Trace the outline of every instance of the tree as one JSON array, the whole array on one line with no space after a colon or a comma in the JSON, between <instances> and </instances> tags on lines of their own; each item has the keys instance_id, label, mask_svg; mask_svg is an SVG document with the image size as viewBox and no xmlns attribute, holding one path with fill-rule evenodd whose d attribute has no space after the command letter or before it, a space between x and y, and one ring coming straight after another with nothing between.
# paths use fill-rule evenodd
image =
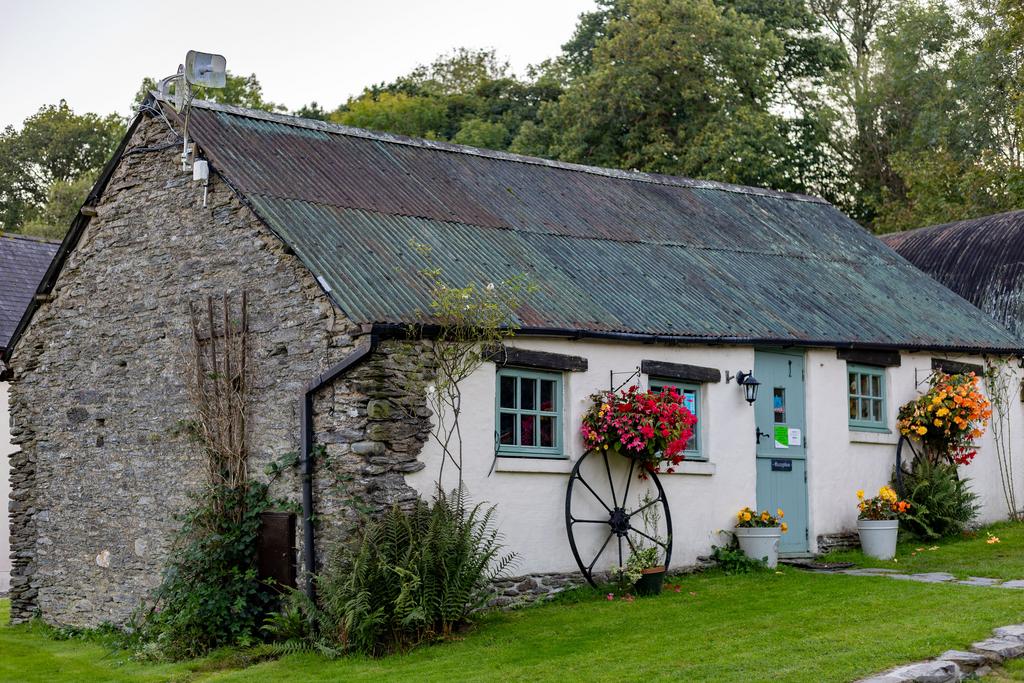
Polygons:
<instances>
[{"instance_id":1,"label":"tree","mask_svg":"<svg viewBox=\"0 0 1024 683\"><path fill-rule=\"evenodd\" d=\"M101 116L91 113L77 116L63 99L58 105L45 106L25 120L20 131L8 126L0 137L0 229L14 231L30 230L35 234L43 233L47 236L62 236L99 171L112 154L124 133L124 121L116 115ZM45 225L43 220L59 222Z\"/></svg>"},{"instance_id":2,"label":"tree","mask_svg":"<svg viewBox=\"0 0 1024 683\"><path fill-rule=\"evenodd\" d=\"M513 143L525 123L535 124L542 104L557 99L562 90L559 83L541 70L531 70L526 80L520 80L510 73L508 64L497 57L493 50L458 49L391 82L369 87L331 114L330 119L343 124L408 135L449 141L495 149L507 149Z\"/></svg>"},{"instance_id":3,"label":"tree","mask_svg":"<svg viewBox=\"0 0 1024 683\"><path fill-rule=\"evenodd\" d=\"M585 15L563 58L576 75L556 105L545 107L541 117L551 136L550 154L566 160L802 191L818 185L812 158L823 159L820 105L809 95L838 61L834 46L819 37L816 23L799 2L778 3L775 9L765 10L756 2L714 2L710 0L621 0L606 3L596 16Z\"/></svg>"}]
</instances>

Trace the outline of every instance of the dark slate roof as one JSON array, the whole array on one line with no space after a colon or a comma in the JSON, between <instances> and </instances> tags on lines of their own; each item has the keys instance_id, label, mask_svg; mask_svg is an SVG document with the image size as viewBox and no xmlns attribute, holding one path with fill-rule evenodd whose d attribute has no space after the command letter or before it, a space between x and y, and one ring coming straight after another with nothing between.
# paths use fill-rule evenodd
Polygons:
<instances>
[{"instance_id":1,"label":"dark slate roof","mask_svg":"<svg viewBox=\"0 0 1024 683\"><path fill-rule=\"evenodd\" d=\"M23 315L27 309L40 282L58 248L58 244L44 240L7 233L0 235L0 350L5 349Z\"/></svg>"},{"instance_id":2,"label":"dark slate roof","mask_svg":"<svg viewBox=\"0 0 1024 683\"><path fill-rule=\"evenodd\" d=\"M986 312L1018 337L1024 339L1024 210L983 217L883 236L884 240L909 261L947 287Z\"/></svg>"}]
</instances>

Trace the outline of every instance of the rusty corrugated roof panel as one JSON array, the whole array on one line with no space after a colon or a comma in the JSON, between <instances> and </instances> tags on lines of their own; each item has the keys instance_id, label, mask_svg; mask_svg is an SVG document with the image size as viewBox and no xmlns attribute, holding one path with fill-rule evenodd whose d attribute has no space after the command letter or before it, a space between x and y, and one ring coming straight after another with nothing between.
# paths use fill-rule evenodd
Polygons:
<instances>
[{"instance_id":1,"label":"rusty corrugated roof panel","mask_svg":"<svg viewBox=\"0 0 1024 683\"><path fill-rule=\"evenodd\" d=\"M18 324L29 305L59 245L49 241L8 233L0 235L0 350L5 349Z\"/></svg>"},{"instance_id":2,"label":"rusty corrugated roof panel","mask_svg":"<svg viewBox=\"0 0 1024 683\"><path fill-rule=\"evenodd\" d=\"M191 113L190 131L214 167L329 288L335 303L354 321L364 323L407 323L429 308L428 282L418 273L427 265L409 241L430 244L434 259L453 284L494 281L523 272L540 287L518 314L522 325L533 330L622 333L696 339L790 343L825 343L961 349L1017 348L1022 345L967 302L935 284L830 204L816 198L695 180L573 165L390 135L199 102Z\"/></svg>"},{"instance_id":3,"label":"rusty corrugated roof panel","mask_svg":"<svg viewBox=\"0 0 1024 683\"><path fill-rule=\"evenodd\" d=\"M944 285L986 312L1018 337L1024 339L1024 211L1015 211L985 217L940 225L883 236L886 242L909 261Z\"/></svg>"}]
</instances>

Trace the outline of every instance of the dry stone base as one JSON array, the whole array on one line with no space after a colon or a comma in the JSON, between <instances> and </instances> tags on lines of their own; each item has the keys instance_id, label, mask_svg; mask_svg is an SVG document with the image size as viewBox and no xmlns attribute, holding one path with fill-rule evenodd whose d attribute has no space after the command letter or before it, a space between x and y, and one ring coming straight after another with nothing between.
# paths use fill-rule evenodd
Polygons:
<instances>
[{"instance_id":1,"label":"dry stone base","mask_svg":"<svg viewBox=\"0 0 1024 683\"><path fill-rule=\"evenodd\" d=\"M855 531L847 531L824 535L817 536L817 553L824 554L832 551L856 549L860 547L859 534Z\"/></svg>"}]
</instances>

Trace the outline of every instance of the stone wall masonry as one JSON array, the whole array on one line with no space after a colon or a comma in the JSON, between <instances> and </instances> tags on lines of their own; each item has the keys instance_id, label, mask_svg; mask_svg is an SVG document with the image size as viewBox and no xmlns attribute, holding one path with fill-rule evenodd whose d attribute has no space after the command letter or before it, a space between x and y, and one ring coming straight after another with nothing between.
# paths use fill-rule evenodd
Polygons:
<instances>
[{"instance_id":1,"label":"stone wall masonry","mask_svg":"<svg viewBox=\"0 0 1024 683\"><path fill-rule=\"evenodd\" d=\"M265 464L299 448L299 399L307 382L349 352L360 331L337 311L308 271L213 174L207 207L202 207L202 189L180 170L177 148L160 151L129 154L121 162L76 250L71 254L50 301L41 307L14 354L11 399L14 441L22 449L11 458L12 620L24 621L39 611L48 622L86 626L125 621L159 579L179 512L201 479L201 453L179 427L191 415L182 372L189 339L188 302L203 303L208 295L249 293L252 404L249 424L252 472L260 474ZM349 463L372 502L403 498L399 472L414 458L415 438L383 429L388 421L366 415L367 403L376 396L371 384L352 381L331 393L329 419L344 418L336 427L319 420L326 435L365 428L357 443L346 447L343 437L328 446L338 454L369 449L357 463ZM157 146L170 140L164 122L150 119L141 123L128 147ZM280 481L278 495L299 500L296 476ZM383 358L366 367L364 374L396 362ZM349 406L353 392L366 397L364 404ZM327 507L341 509L343 504L325 496ZM389 447L404 448L400 456L389 456ZM369 482L380 469L381 484Z\"/></svg>"}]
</instances>

